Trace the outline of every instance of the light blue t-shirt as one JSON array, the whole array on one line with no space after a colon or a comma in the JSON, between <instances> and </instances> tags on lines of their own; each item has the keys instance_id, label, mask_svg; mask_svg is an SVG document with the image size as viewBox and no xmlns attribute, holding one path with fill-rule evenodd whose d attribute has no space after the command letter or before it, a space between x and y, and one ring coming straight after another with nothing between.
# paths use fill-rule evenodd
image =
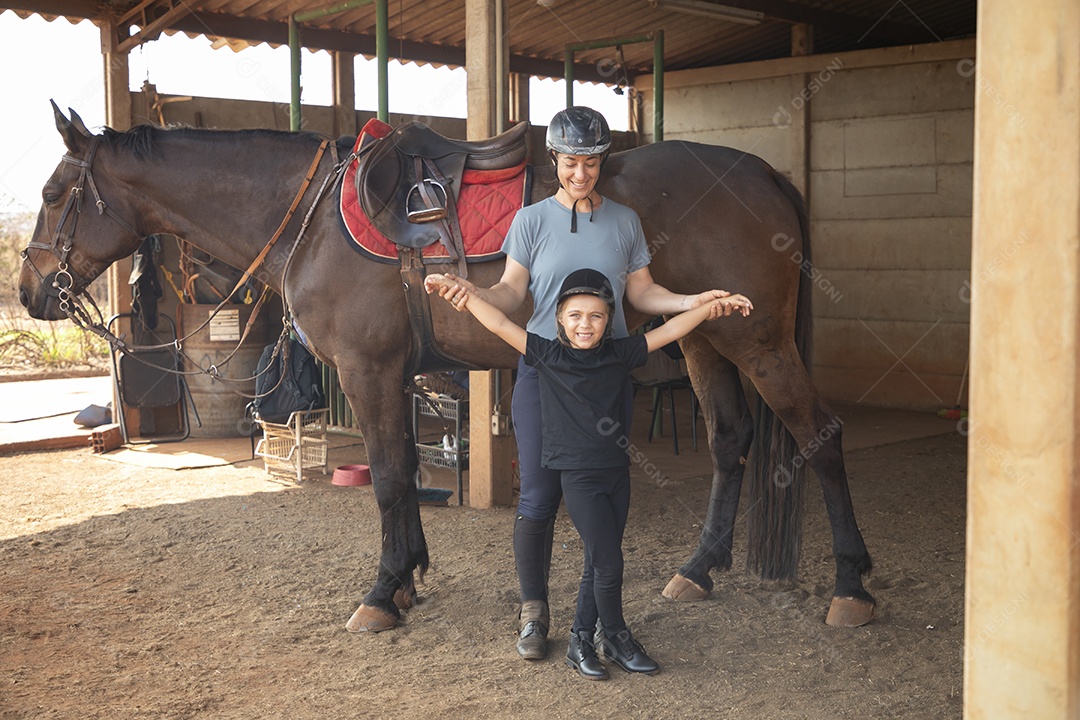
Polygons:
<instances>
[{"instance_id":1,"label":"light blue t-shirt","mask_svg":"<svg viewBox=\"0 0 1080 720\"><path fill-rule=\"evenodd\" d=\"M616 310L613 329L615 338L628 335L622 305L627 275L648 266L650 258L640 220L634 211L607 198L590 214L588 202L578 202L577 233L570 233L571 211L551 196L535 204L522 208L515 216L502 248L504 253L527 269L530 277L528 289L534 300L534 311L525 329L547 339L557 339L557 328L555 316L559 291L565 278L572 272L584 268L593 268L605 274L611 283L616 299Z\"/></svg>"}]
</instances>

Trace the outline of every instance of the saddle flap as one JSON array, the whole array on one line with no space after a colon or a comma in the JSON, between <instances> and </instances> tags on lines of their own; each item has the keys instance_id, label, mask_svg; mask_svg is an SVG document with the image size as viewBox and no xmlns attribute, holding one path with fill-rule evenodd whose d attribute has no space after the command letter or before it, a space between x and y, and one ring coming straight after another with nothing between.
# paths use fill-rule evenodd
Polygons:
<instances>
[{"instance_id":1,"label":"saddle flap","mask_svg":"<svg viewBox=\"0 0 1080 720\"><path fill-rule=\"evenodd\" d=\"M460 188L465 158L462 154L438 159L438 166L449 187L436 183L441 188L441 210L435 208L439 203L427 204L412 196L421 192L418 182L423 182L410 156L403 155L394 142L396 135L391 135L383 140L362 163L357 174L357 192L363 210L377 230L400 246L421 249L441 239L440 229L432 221L447 218L451 195L456 199ZM424 183L424 190L430 189L430 183ZM418 211L416 216L410 217L412 210Z\"/></svg>"}]
</instances>

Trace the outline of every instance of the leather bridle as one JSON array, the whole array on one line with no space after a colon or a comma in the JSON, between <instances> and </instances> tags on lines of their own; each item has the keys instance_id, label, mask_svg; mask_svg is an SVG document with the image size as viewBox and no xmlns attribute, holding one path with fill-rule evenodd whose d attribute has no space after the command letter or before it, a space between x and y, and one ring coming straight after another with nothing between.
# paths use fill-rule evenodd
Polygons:
<instances>
[{"instance_id":1,"label":"leather bridle","mask_svg":"<svg viewBox=\"0 0 1080 720\"><path fill-rule=\"evenodd\" d=\"M78 158L66 153L62 158L62 162L79 167L79 176L69 193L50 243L30 241L20 255L24 262L29 266L44 287L47 283L46 278L36 266L28 254L31 249L49 250L57 259L58 265L53 280L46 290L47 295L58 299L61 311L79 327L96 332L95 326L102 327L102 314L90 295L84 293L87 284L81 277L77 283L71 272L68 260L74 244L74 233L81 213L85 186L88 184L94 196L94 200L99 215L106 215L137 238L141 238L140 233L129 223L109 207L100 194L92 173L92 165L100 140L100 136L93 136L85 158ZM83 296L88 300L94 312L90 312L83 302Z\"/></svg>"},{"instance_id":2,"label":"leather bridle","mask_svg":"<svg viewBox=\"0 0 1080 720\"><path fill-rule=\"evenodd\" d=\"M101 136L93 136L85 158L80 159L68 153L62 157L62 161L80 168L80 174L70 191L50 243L30 241L20 255L44 287L47 279L29 257L29 250L34 249L49 251L57 258L58 268L46 295L58 298L61 311L77 326L100 336L116 350L125 353L136 351L171 348L182 354L182 343L206 327L232 296L259 268L281 236L296 212L311 183L327 148L331 149L334 167L324 179L304 218L299 232L288 253L282 273L281 284L287 315L283 320L283 331L276 342L275 356L292 327L288 317L288 301L284 297L285 279L294 254L300 243L315 210L333 180L340 179L343 170L353 156L339 164L336 146L327 139L323 140L293 201L276 231L244 273L236 286L210 314L207 320L182 338L161 345L131 346L110 331L97 304L85 290L88 283L81 277L77 283L71 272L68 260L74 245L74 233L81 213L85 185L90 186L99 215L105 214L140 240L143 235L108 206L100 194L93 176L92 167ZM263 291L251 314L237 346L225 359L209 368L203 368L193 361L196 371L181 371L160 367L161 371L179 375L206 374L217 380L226 381L219 371L235 354L248 335L267 295ZM87 309L84 298L94 310Z\"/></svg>"}]
</instances>

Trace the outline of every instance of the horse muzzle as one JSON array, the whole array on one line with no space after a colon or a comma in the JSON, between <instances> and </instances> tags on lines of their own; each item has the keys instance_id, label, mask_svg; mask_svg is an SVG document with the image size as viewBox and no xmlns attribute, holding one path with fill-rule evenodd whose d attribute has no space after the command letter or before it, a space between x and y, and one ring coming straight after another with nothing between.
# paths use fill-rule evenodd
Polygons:
<instances>
[{"instance_id":1,"label":"horse muzzle","mask_svg":"<svg viewBox=\"0 0 1080 720\"><path fill-rule=\"evenodd\" d=\"M30 317L35 319L53 321L66 319L67 315L61 310L58 291L54 285L56 278L56 272L51 273L45 277L43 282L39 282L24 265L22 278L19 285L19 301L26 309Z\"/></svg>"}]
</instances>

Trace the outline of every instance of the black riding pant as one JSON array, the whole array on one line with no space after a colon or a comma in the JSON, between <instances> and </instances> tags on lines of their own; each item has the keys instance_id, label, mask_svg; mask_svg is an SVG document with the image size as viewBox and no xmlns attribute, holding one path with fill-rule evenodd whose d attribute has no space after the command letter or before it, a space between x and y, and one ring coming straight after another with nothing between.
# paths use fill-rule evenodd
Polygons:
<instances>
[{"instance_id":1,"label":"black riding pant","mask_svg":"<svg viewBox=\"0 0 1080 720\"><path fill-rule=\"evenodd\" d=\"M626 627L622 611L623 556L621 547L630 501L629 467L561 471L561 484L566 507L584 545L584 566L573 627L574 632L594 629L598 617L608 634L618 633Z\"/></svg>"}]
</instances>

